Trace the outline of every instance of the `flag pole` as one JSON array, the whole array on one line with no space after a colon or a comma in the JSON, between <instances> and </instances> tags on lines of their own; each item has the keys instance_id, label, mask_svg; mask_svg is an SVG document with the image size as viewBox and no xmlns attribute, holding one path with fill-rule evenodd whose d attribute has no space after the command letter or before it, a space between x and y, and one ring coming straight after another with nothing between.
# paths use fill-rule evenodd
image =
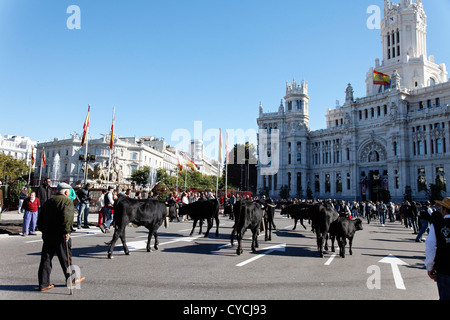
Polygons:
<instances>
[{"instance_id":1,"label":"flag pole","mask_svg":"<svg viewBox=\"0 0 450 320\"><path fill-rule=\"evenodd\" d=\"M34 166L34 148L32 148L31 161L29 172L28 179L28 185L30 185L31 181L30 182L31 176L31 171Z\"/></svg>"},{"instance_id":2,"label":"flag pole","mask_svg":"<svg viewBox=\"0 0 450 320\"><path fill-rule=\"evenodd\" d=\"M225 175L225 195L224 200L227 197L228 193L227 185L228 177L228 166L229 158L228 141L228 132L226 132L226 158Z\"/></svg>"},{"instance_id":3,"label":"flag pole","mask_svg":"<svg viewBox=\"0 0 450 320\"><path fill-rule=\"evenodd\" d=\"M107 184L109 188L110 178L111 160L112 156L113 144L114 136L115 118L115 107L113 107L113 122L111 130L110 150L109 157L108 167Z\"/></svg>"},{"instance_id":4,"label":"flag pole","mask_svg":"<svg viewBox=\"0 0 450 320\"><path fill-rule=\"evenodd\" d=\"M43 147L43 152L41 158L40 174L39 177L39 186L41 185L42 169L43 164L43 160L45 156L45 147Z\"/></svg>"},{"instance_id":5,"label":"flag pole","mask_svg":"<svg viewBox=\"0 0 450 320\"><path fill-rule=\"evenodd\" d=\"M89 132L90 114L90 103L88 106L88 114L85 121L84 127L85 133L84 137L86 140L86 141L85 162L84 160L85 164L84 180L84 184L85 186L87 182L88 172L88 161L89 163L88 154L88 150ZM84 141L81 142L84 143Z\"/></svg>"},{"instance_id":6,"label":"flag pole","mask_svg":"<svg viewBox=\"0 0 450 320\"><path fill-rule=\"evenodd\" d=\"M218 199L218 189L219 181L220 169L222 154L222 135L221 130L220 128L219 146L219 151L218 164L218 168L216 184L216 199Z\"/></svg>"},{"instance_id":7,"label":"flag pole","mask_svg":"<svg viewBox=\"0 0 450 320\"><path fill-rule=\"evenodd\" d=\"M85 155L86 153L85 161L85 165L84 180L84 184L85 186L87 182L88 172L88 161L89 163L88 154L88 143L89 139L88 135L89 131L89 125L86 130L86 148Z\"/></svg>"}]
</instances>

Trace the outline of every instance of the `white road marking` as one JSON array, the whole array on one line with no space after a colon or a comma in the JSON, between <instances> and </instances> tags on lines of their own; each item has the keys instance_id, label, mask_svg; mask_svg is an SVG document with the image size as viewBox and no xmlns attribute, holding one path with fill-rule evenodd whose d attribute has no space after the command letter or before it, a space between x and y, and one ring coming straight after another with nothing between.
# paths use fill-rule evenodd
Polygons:
<instances>
[{"instance_id":1,"label":"white road marking","mask_svg":"<svg viewBox=\"0 0 450 320\"><path fill-rule=\"evenodd\" d=\"M332 262L336 256L336 254L333 254L328 260L325 264L327 266L331 265Z\"/></svg>"},{"instance_id":2,"label":"white road marking","mask_svg":"<svg viewBox=\"0 0 450 320\"><path fill-rule=\"evenodd\" d=\"M148 240L141 240L143 241L139 241L127 242L127 246L129 250L130 251L134 251L139 250L146 249ZM160 242L159 246L166 245L178 242L191 242L199 238L204 237L201 235L194 237L183 237L172 240L167 242L161 243ZM118 247L122 246L123 248L123 244L119 244Z\"/></svg>"},{"instance_id":3,"label":"white road marking","mask_svg":"<svg viewBox=\"0 0 450 320\"><path fill-rule=\"evenodd\" d=\"M263 249L267 251L265 252L245 261L241 263L236 265L237 267L241 267L246 265L263 257L275 251L280 251L285 252L286 250L286 245L288 244L282 244L280 245L273 246L265 249Z\"/></svg>"},{"instance_id":4,"label":"white road marking","mask_svg":"<svg viewBox=\"0 0 450 320\"><path fill-rule=\"evenodd\" d=\"M381 263L391 264L391 266L393 274L396 287L400 290L406 290L406 289L402 276L400 272L399 265L403 265L407 266L408 264L399 259L392 255L390 255L386 257L379 261Z\"/></svg>"}]
</instances>

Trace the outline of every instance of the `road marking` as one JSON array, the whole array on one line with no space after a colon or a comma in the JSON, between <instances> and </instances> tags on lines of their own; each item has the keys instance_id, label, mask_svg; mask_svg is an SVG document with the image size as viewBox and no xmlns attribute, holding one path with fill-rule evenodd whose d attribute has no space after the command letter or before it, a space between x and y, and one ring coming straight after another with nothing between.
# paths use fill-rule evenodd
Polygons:
<instances>
[{"instance_id":1,"label":"road marking","mask_svg":"<svg viewBox=\"0 0 450 320\"><path fill-rule=\"evenodd\" d=\"M127 242L127 246L129 250L129 251L133 251L145 249L147 248L147 240L143 240L141 241ZM166 245L178 242L191 242L199 238L204 237L201 235L194 237L183 237L172 240L167 242L161 243L160 242L159 246ZM119 244L118 247L122 246L123 248L123 244Z\"/></svg>"},{"instance_id":2,"label":"road marking","mask_svg":"<svg viewBox=\"0 0 450 320\"><path fill-rule=\"evenodd\" d=\"M263 257L273 252L278 251L285 252L286 250L286 245L288 244L280 244L282 245L278 245L266 248L264 253L256 256L241 263L236 265L238 267L242 267Z\"/></svg>"},{"instance_id":3,"label":"road marking","mask_svg":"<svg viewBox=\"0 0 450 320\"><path fill-rule=\"evenodd\" d=\"M73 233L71 234L71 238L77 238L89 236L93 235L100 234L102 233L100 229L94 229L90 230L80 230L75 233ZM26 241L24 242L28 244L41 242L43 241L42 239L39 239L37 240Z\"/></svg>"},{"instance_id":4,"label":"road marking","mask_svg":"<svg viewBox=\"0 0 450 320\"><path fill-rule=\"evenodd\" d=\"M406 289L402 276L400 272L399 265L403 265L407 266L408 264L399 259L392 255L390 255L386 257L379 261L381 263L391 264L392 271L393 273L394 279L397 289L402 290L406 290Z\"/></svg>"},{"instance_id":5,"label":"road marking","mask_svg":"<svg viewBox=\"0 0 450 320\"><path fill-rule=\"evenodd\" d=\"M328 260L325 264L327 266L331 265L332 262L337 255L338 254L333 254Z\"/></svg>"}]
</instances>

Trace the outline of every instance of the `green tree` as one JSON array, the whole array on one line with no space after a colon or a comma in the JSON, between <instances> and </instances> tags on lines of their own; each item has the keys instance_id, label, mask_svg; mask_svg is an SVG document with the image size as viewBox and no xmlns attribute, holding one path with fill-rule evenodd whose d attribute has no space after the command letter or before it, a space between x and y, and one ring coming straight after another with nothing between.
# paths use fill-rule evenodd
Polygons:
<instances>
[{"instance_id":1,"label":"green tree","mask_svg":"<svg viewBox=\"0 0 450 320\"><path fill-rule=\"evenodd\" d=\"M21 160L14 159L11 155L0 154L0 179L5 183L24 177L28 178L29 166L28 167L25 159Z\"/></svg>"},{"instance_id":2,"label":"green tree","mask_svg":"<svg viewBox=\"0 0 450 320\"><path fill-rule=\"evenodd\" d=\"M149 173L150 167L146 166L145 165L142 169L134 171L131 176L131 181L139 185L146 186L148 182L149 178Z\"/></svg>"}]
</instances>

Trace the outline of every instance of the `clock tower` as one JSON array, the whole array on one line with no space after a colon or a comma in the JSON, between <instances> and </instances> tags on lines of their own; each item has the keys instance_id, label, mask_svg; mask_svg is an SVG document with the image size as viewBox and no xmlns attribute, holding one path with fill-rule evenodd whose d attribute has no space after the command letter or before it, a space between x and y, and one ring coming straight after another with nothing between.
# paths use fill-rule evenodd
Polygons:
<instances>
[{"instance_id":1,"label":"clock tower","mask_svg":"<svg viewBox=\"0 0 450 320\"><path fill-rule=\"evenodd\" d=\"M400 88L414 89L442 83L447 81L447 73L445 64L437 65L434 60L434 56L427 56L427 17L424 10L422 0L401 0L400 4L385 0L384 18L381 23L381 32L383 53L381 65L377 58L375 68L371 68L367 75L367 94L370 95L382 92L387 89L373 84L373 70L392 76L396 69L401 79Z\"/></svg>"}]
</instances>

